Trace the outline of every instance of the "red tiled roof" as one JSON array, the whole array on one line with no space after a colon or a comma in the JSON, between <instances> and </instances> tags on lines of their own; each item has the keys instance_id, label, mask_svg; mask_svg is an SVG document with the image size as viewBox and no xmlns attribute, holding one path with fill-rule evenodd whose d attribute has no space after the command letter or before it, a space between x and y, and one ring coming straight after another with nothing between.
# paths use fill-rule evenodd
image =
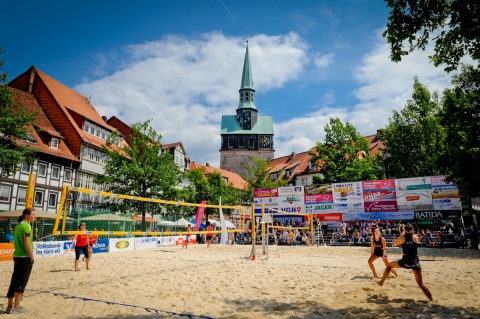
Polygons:
<instances>
[{"instance_id":1,"label":"red tiled roof","mask_svg":"<svg viewBox=\"0 0 480 319\"><path fill-rule=\"evenodd\" d=\"M301 153L293 153L287 156L280 157L272 160L270 163L270 167L269 172L272 173L281 171L279 178L281 178L286 181L290 181L293 180L294 176L304 173L310 173L316 171L309 168L309 164L311 157L306 151ZM286 177L286 171L294 168L289 177Z\"/></svg>"},{"instance_id":2,"label":"red tiled roof","mask_svg":"<svg viewBox=\"0 0 480 319\"><path fill-rule=\"evenodd\" d=\"M145 221L147 222L154 223L158 222L154 219L149 217L145 217ZM142 217L140 216L136 216L135 219L135 221L139 222L139 221L141 222L142 221Z\"/></svg>"},{"instance_id":3,"label":"red tiled roof","mask_svg":"<svg viewBox=\"0 0 480 319\"><path fill-rule=\"evenodd\" d=\"M241 190L245 189L248 183L239 175L233 172L228 171L213 167L208 164L206 165L199 164L194 162L191 162L190 166L190 170L202 168L202 166L205 170L205 175L209 175L216 171L220 173L222 177L227 178L229 184L230 182L234 188Z\"/></svg>"},{"instance_id":4,"label":"red tiled roof","mask_svg":"<svg viewBox=\"0 0 480 319\"><path fill-rule=\"evenodd\" d=\"M377 153L381 153L384 146L381 140L379 139L377 134L373 134L375 135L371 135L364 137L369 141L370 145L370 155L376 155Z\"/></svg>"},{"instance_id":5,"label":"red tiled roof","mask_svg":"<svg viewBox=\"0 0 480 319\"><path fill-rule=\"evenodd\" d=\"M33 124L36 129L32 129L30 132L36 141L36 145L25 141L20 141L18 142L24 145L30 145L34 148L43 153L67 159L72 161L79 162L78 158L74 156L66 144L61 134L56 131L54 127L45 114L33 95L13 88L9 88L14 92L15 96L14 98L15 102L24 107L31 113L39 112ZM45 141L40 137L39 132L43 132L42 131L47 133L52 136L59 138L59 144L58 149L50 147L48 144L49 141Z\"/></svg>"},{"instance_id":6,"label":"red tiled roof","mask_svg":"<svg viewBox=\"0 0 480 319\"><path fill-rule=\"evenodd\" d=\"M42 107L46 115L56 128L66 139L74 154L79 154L82 141L99 146L105 145L105 141L99 139L94 136L84 132L82 126L85 119L109 131L113 131L115 129L106 123L91 104L87 98L78 93L39 70L32 66L31 68L9 83L9 86L25 92L31 92Z\"/></svg>"}]
</instances>

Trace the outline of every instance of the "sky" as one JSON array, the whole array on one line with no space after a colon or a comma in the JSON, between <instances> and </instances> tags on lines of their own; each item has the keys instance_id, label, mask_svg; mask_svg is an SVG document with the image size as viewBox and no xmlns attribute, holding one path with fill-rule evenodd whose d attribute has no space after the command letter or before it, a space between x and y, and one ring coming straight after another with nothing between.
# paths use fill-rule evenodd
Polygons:
<instances>
[{"instance_id":1,"label":"sky","mask_svg":"<svg viewBox=\"0 0 480 319\"><path fill-rule=\"evenodd\" d=\"M3 0L0 22L0 47L7 51L3 54L8 80L12 80L33 66L90 99L91 103L102 116L115 116L129 125L151 119L151 126L162 135L163 144L182 142L189 158L197 163L220 167L220 128L222 115L236 114L247 38L256 97L255 103L260 115L269 115L273 117L275 158L308 150L325 137L324 129L330 118L336 118L354 125L361 134L367 136L386 126L393 110L400 111L411 96L415 75L432 93L451 86L451 75L433 66L428 57L433 51L430 45L426 51L415 51L398 63L390 62L389 47L382 35L388 21L389 10L384 0L298 0L213 0L71 1Z\"/></svg>"}]
</instances>

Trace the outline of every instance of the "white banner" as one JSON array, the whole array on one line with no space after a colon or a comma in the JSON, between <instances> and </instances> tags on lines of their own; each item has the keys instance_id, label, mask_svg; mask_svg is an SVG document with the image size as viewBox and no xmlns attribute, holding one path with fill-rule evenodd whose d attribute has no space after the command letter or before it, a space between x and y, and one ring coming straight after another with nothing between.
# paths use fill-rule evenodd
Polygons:
<instances>
[{"instance_id":1,"label":"white banner","mask_svg":"<svg viewBox=\"0 0 480 319\"><path fill-rule=\"evenodd\" d=\"M62 255L66 251L70 250L71 241L66 242L63 241L53 241L49 242L33 242L34 254L34 258L38 258L55 257ZM67 242L70 245L65 245Z\"/></svg>"},{"instance_id":2,"label":"white banner","mask_svg":"<svg viewBox=\"0 0 480 319\"><path fill-rule=\"evenodd\" d=\"M157 237L136 237L135 240L135 249L144 249L153 248L157 247Z\"/></svg>"},{"instance_id":3,"label":"white banner","mask_svg":"<svg viewBox=\"0 0 480 319\"><path fill-rule=\"evenodd\" d=\"M175 246L176 244L177 239L181 237L179 236L166 236L162 237L157 237L157 246ZM180 236L183 238L185 238L185 236Z\"/></svg>"},{"instance_id":4,"label":"white banner","mask_svg":"<svg viewBox=\"0 0 480 319\"><path fill-rule=\"evenodd\" d=\"M109 248L110 248L109 252L116 252L120 251L133 250L135 249L135 245L134 238L117 238L113 239L110 239L110 241Z\"/></svg>"}]
</instances>

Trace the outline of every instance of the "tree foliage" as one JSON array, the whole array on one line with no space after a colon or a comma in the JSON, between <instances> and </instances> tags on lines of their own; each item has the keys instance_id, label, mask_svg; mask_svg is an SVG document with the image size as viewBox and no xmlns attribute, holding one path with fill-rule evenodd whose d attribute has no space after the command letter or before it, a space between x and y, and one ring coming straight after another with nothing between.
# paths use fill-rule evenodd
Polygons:
<instances>
[{"instance_id":1,"label":"tree foliage","mask_svg":"<svg viewBox=\"0 0 480 319\"><path fill-rule=\"evenodd\" d=\"M23 106L14 102L14 93L9 87L4 85L7 79L7 73L0 73L0 164L0 176L6 177L12 175L19 170L20 165L23 161L32 164L34 160L35 149L24 143L19 143L20 140L28 140L28 134L38 113L31 113ZM3 70L4 62L3 57L0 61L0 71ZM5 50L0 49L0 56Z\"/></svg>"},{"instance_id":2,"label":"tree foliage","mask_svg":"<svg viewBox=\"0 0 480 319\"><path fill-rule=\"evenodd\" d=\"M218 205L221 197L221 205L240 205L240 197L239 190L233 187L232 183L225 183L220 171L213 171L210 175L205 175L206 167L199 167L191 170L187 175L187 179L189 180L190 184L187 189L191 195L187 197L188 201L195 203L201 203L201 201L206 200L207 204ZM206 215L213 213L217 209L210 208L206 208ZM224 214L229 214L231 210L223 210Z\"/></svg>"},{"instance_id":3,"label":"tree foliage","mask_svg":"<svg viewBox=\"0 0 480 319\"><path fill-rule=\"evenodd\" d=\"M435 54L430 57L435 66L446 64L445 71L451 71L457 69L460 59L466 55L475 60L480 59L480 3L476 0L385 0L391 9L387 29L383 35L387 39L391 49L391 59L396 62L401 61L402 57L416 49L424 49L430 40L435 40ZM405 41L408 42L409 48L405 50Z\"/></svg>"},{"instance_id":4,"label":"tree foliage","mask_svg":"<svg viewBox=\"0 0 480 319\"><path fill-rule=\"evenodd\" d=\"M384 145L383 153L386 155L384 161L386 168L386 172L389 177L403 178L417 176L428 176L442 174L443 170L438 164L439 157L442 152L444 146L445 136L444 130L440 122L439 113L441 109L437 93L431 94L427 88L419 82L415 76L413 87L412 99L408 100L403 110L399 112L394 110L392 118L389 119L389 124L382 130L379 136Z\"/></svg>"},{"instance_id":5,"label":"tree foliage","mask_svg":"<svg viewBox=\"0 0 480 319\"><path fill-rule=\"evenodd\" d=\"M245 179L248 184L245 190L244 195L242 202L245 204L252 204L254 197L254 188L274 188L286 186L287 182L280 178L274 181L270 179L270 163L263 161L260 157L254 156L251 164L246 164L247 172L245 176Z\"/></svg>"},{"instance_id":6,"label":"tree foliage","mask_svg":"<svg viewBox=\"0 0 480 319\"><path fill-rule=\"evenodd\" d=\"M462 66L462 73L454 76L452 82L455 87L444 91L443 110L441 114L441 121L445 128L446 132L445 152L442 154L440 164L448 169L448 179L456 182L462 194L472 197L480 196L480 186L479 182L480 178L480 70L471 66Z\"/></svg>"},{"instance_id":7,"label":"tree foliage","mask_svg":"<svg viewBox=\"0 0 480 319\"><path fill-rule=\"evenodd\" d=\"M168 200L177 200L178 185L182 182L183 173L174 164L173 156L168 152L162 150L161 136L150 125L151 119L141 123L136 123L131 126L133 134L129 139L129 144L120 148L112 142L119 135L114 133L103 149L107 157L104 175L98 175L94 178L96 183L105 185L106 191L121 194L150 198L160 198ZM142 229L145 229L145 213L150 212L154 213L160 210L159 204L148 202L119 199L112 202L112 208L125 212L132 212L142 214Z\"/></svg>"},{"instance_id":8,"label":"tree foliage","mask_svg":"<svg viewBox=\"0 0 480 319\"><path fill-rule=\"evenodd\" d=\"M357 158L358 153L362 151L369 155L370 146L368 140L363 137L350 122L342 123L340 119L336 118L331 118L330 123L325 126L325 143L317 142L315 151L309 153L312 155L311 162L317 166L320 177L314 176L314 183L320 184L325 183L350 182L355 181L381 179L384 175L381 166L381 157L377 154L360 159Z\"/></svg>"}]
</instances>

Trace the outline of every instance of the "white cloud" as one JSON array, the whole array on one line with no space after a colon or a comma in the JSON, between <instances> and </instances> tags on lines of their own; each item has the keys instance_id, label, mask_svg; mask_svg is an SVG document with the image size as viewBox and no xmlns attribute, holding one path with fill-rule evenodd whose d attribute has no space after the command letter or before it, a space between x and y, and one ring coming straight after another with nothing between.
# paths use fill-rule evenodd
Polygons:
<instances>
[{"instance_id":1,"label":"white cloud","mask_svg":"<svg viewBox=\"0 0 480 319\"><path fill-rule=\"evenodd\" d=\"M86 82L75 88L83 94L92 97L92 103L102 116L117 116L128 124L153 119L152 126L161 134L165 143L183 141L188 155L193 161L219 166L220 124L222 115L233 115L238 104L238 96L245 51L245 38L231 37L212 31L195 40L178 36L169 36L157 41L134 45L125 48L124 52L109 54L110 62L100 61L106 69L118 64L117 70L108 72L108 76ZM428 59L431 49L411 53L397 64L390 61L388 45L379 31L372 40L372 50L363 56L361 63L353 69L350 78L345 79L345 83L357 81L358 87L352 93L358 100L352 105L335 105L335 87L330 87L328 92L318 100L317 105L302 105L301 109L316 111L284 121L275 121L275 157L308 150L324 138L324 127L331 117L337 117L356 126L360 133L370 135L386 125L393 109L400 110L411 96L414 75L432 91L450 86L451 75L432 65ZM249 47L255 88L259 93L283 87L286 83L295 81L309 65L308 44L294 32L281 36L256 35L250 38ZM312 61L319 68L329 67L333 73L334 54L330 53L325 55L313 55ZM103 75L104 69L93 72Z\"/></svg>"},{"instance_id":2,"label":"white cloud","mask_svg":"<svg viewBox=\"0 0 480 319\"><path fill-rule=\"evenodd\" d=\"M233 115L238 104L238 90L240 86L245 50L245 39L240 37L229 37L217 32L211 32L203 35L200 39L190 39L178 36L169 36L157 41L128 46L124 51L108 54L111 59L107 65L103 56L99 62L100 69L91 73L98 75L110 72L107 76L94 80L87 81L75 87L81 93L92 98L92 103L100 114L109 117L115 115L128 124L144 121L151 117L154 129L161 134L163 143L183 142L187 152L187 156L199 163L209 162L214 166L219 166L220 131L221 115ZM306 54L307 47L304 41L295 33L278 36L256 35L250 39L249 46L252 67L255 89L262 91L282 87L285 83L296 78L308 61ZM115 64L118 70L108 72Z\"/></svg>"},{"instance_id":3,"label":"white cloud","mask_svg":"<svg viewBox=\"0 0 480 319\"><path fill-rule=\"evenodd\" d=\"M276 150L275 157L289 155L292 151L303 152L315 146L316 142L324 139L324 126L328 123L330 118L338 117L344 122L349 122L354 125L361 134L368 135L375 134L377 130L386 126L393 110L401 110L411 97L414 77L418 76L420 82L428 87L430 92L437 91L441 93L445 87L451 87L451 74L447 74L442 67L435 67L427 57L433 53L433 44L429 45L426 51L416 51L409 54L399 63L392 63L389 58L389 47L379 31L373 41L373 49L363 56L361 63L352 72L352 79L357 81L359 87L352 92L359 101L354 105L340 106L333 106L327 97L334 96L334 92L329 92L322 100L320 107L316 107L317 111L280 123L276 123L275 130Z\"/></svg>"},{"instance_id":4,"label":"white cloud","mask_svg":"<svg viewBox=\"0 0 480 319\"><path fill-rule=\"evenodd\" d=\"M328 53L330 54L320 55L322 54L317 54L314 60L314 63L317 68L322 69L323 69L331 65L334 61L334 54L332 53Z\"/></svg>"}]
</instances>

